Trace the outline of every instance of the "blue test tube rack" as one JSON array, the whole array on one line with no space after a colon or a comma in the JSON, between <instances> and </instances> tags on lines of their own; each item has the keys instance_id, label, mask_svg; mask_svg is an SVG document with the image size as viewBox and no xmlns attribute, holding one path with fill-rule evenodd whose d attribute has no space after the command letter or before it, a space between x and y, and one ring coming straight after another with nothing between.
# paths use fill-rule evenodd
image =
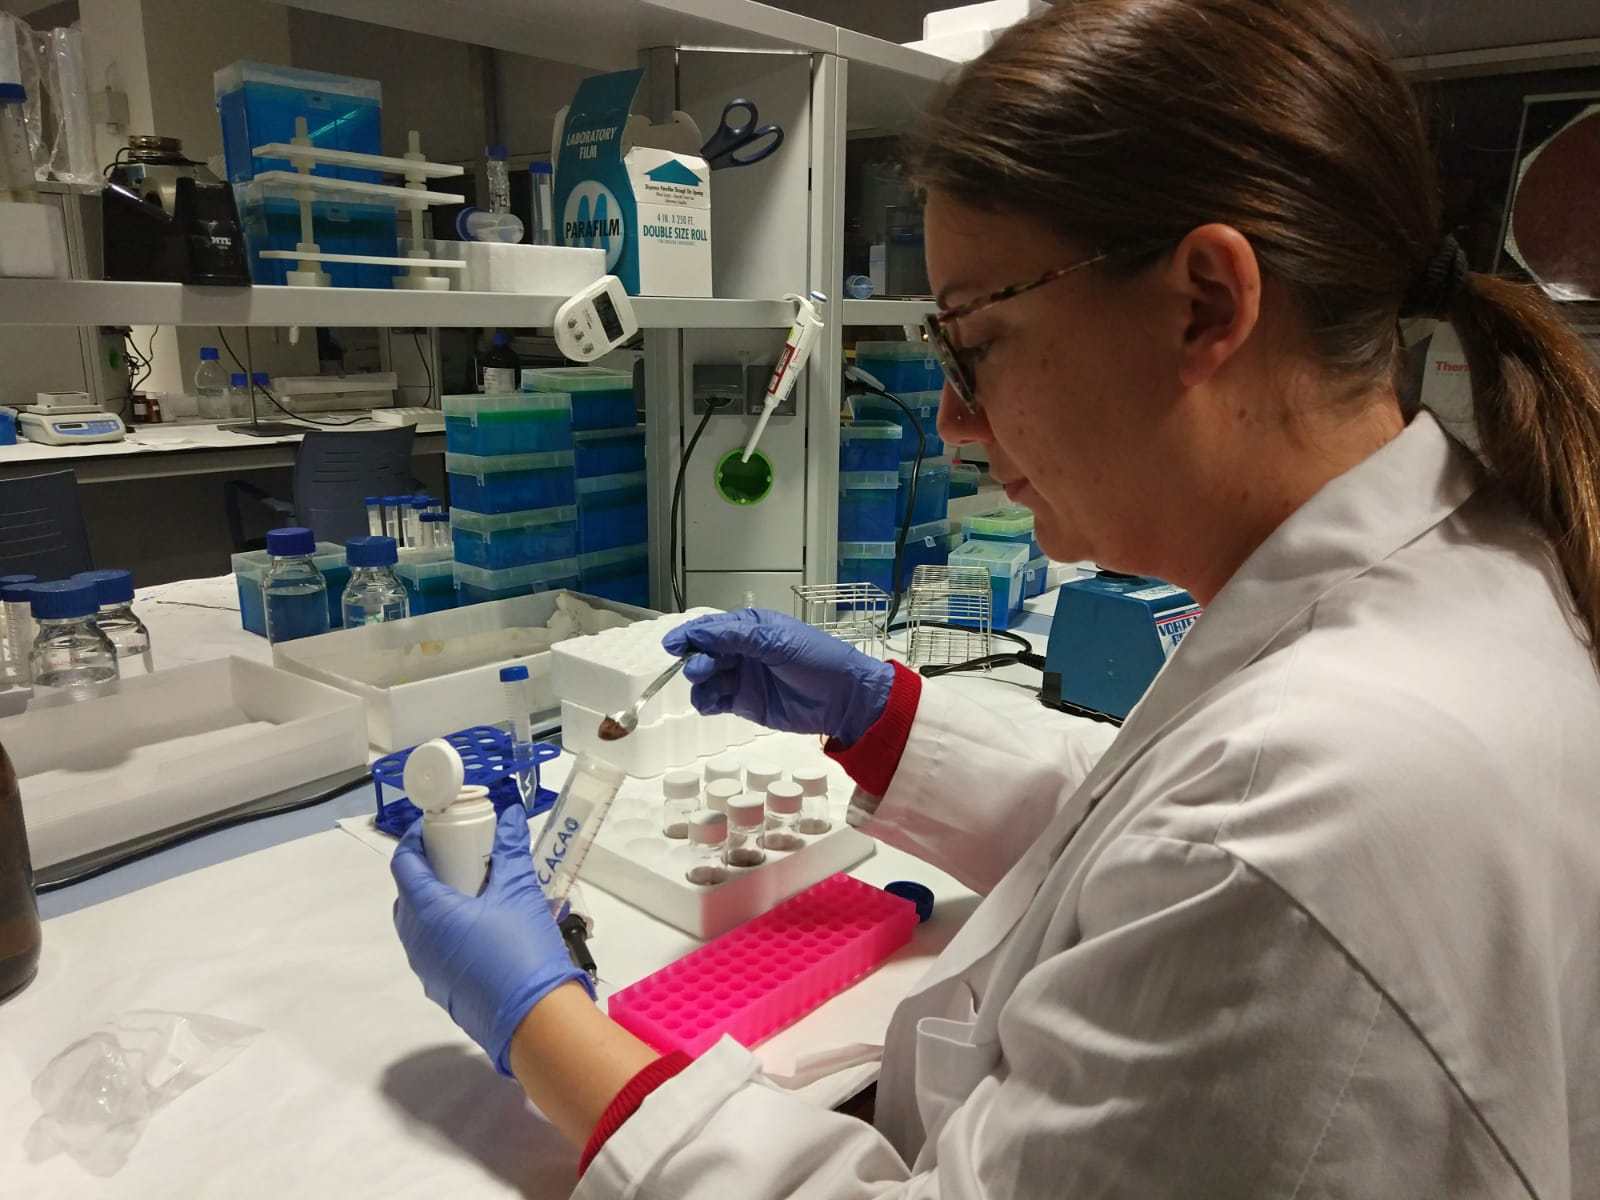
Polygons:
<instances>
[{"instance_id":1,"label":"blue test tube rack","mask_svg":"<svg viewBox=\"0 0 1600 1200\"><path fill-rule=\"evenodd\" d=\"M462 758L465 784L487 786L497 815L510 804L522 802L514 771L512 736L494 726L476 726L444 736ZM380 830L398 838L422 814L404 795L385 803L384 787L402 790L404 766L414 747L409 747L379 759L373 764L372 773L376 808L375 825ZM539 784L539 766L559 756L560 747L546 743L535 743L533 747L532 777L535 785L535 800L528 807L529 816L541 814L554 804L557 794Z\"/></svg>"}]
</instances>

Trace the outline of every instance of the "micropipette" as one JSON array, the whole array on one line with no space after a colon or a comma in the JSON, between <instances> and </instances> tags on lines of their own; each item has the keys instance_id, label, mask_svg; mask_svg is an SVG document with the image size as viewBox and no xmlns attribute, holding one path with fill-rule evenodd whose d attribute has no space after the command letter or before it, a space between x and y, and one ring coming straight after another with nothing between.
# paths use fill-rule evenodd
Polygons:
<instances>
[{"instance_id":1,"label":"micropipette","mask_svg":"<svg viewBox=\"0 0 1600 1200\"><path fill-rule=\"evenodd\" d=\"M825 301L825 296L818 292L811 292L811 299L794 293L786 294L784 299L794 301L797 307L796 317L769 382L761 413L742 454L741 462L749 461L772 415L790 394L804 369L825 324L812 300Z\"/></svg>"}]
</instances>

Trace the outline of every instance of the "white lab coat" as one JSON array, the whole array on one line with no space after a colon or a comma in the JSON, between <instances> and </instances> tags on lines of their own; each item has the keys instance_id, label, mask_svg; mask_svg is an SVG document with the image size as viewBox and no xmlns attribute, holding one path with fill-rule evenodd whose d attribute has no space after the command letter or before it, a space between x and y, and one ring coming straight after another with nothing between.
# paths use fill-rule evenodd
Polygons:
<instances>
[{"instance_id":1,"label":"white lab coat","mask_svg":"<svg viewBox=\"0 0 1600 1200\"><path fill-rule=\"evenodd\" d=\"M1424 413L1392 444L1321 491L1262 545L1217 598L1088 777L1068 746L1015 745L1013 730L962 701L958 685L926 686L903 759L869 831L952 872L987 897L891 1022L874 1127L809 1105L761 1081L754 1057L727 1038L650 1096L592 1163L577 1195L663 1197L1227 1198L1232 1197L1600 1197L1600 681L1548 544L1477 478L1472 461Z\"/></svg>"}]
</instances>

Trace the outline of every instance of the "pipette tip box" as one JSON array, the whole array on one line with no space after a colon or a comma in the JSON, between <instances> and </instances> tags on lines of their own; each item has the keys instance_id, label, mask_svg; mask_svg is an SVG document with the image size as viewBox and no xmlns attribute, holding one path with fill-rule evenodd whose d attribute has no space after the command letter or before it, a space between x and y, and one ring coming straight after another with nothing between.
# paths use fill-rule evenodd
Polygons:
<instances>
[{"instance_id":1,"label":"pipette tip box","mask_svg":"<svg viewBox=\"0 0 1600 1200\"><path fill-rule=\"evenodd\" d=\"M913 903L841 874L832 876L609 998L609 1015L622 1026L661 1051L699 1054L726 1034L751 1047L789 1025L862 978L909 941L919 918Z\"/></svg>"}]
</instances>

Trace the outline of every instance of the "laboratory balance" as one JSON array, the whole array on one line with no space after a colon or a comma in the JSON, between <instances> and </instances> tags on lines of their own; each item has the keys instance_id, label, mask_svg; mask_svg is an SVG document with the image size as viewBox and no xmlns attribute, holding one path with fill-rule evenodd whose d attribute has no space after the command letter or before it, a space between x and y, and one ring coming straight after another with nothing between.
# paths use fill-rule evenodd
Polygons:
<instances>
[{"instance_id":1,"label":"laboratory balance","mask_svg":"<svg viewBox=\"0 0 1600 1200\"><path fill-rule=\"evenodd\" d=\"M126 428L120 416L98 408L85 392L39 392L32 408L19 412L18 429L26 439L37 444L62 445L114 442L124 440Z\"/></svg>"}]
</instances>

